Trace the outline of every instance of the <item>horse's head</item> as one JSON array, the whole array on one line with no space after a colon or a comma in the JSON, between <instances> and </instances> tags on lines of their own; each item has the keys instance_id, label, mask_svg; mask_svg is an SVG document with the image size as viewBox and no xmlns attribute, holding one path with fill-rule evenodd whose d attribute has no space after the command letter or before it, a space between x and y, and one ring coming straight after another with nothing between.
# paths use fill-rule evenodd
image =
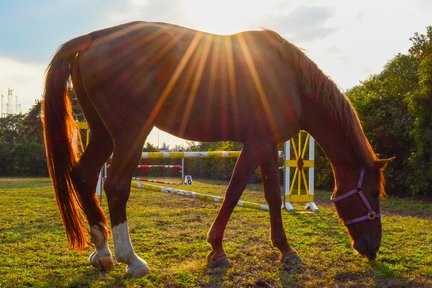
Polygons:
<instances>
[{"instance_id":1,"label":"horse's head","mask_svg":"<svg viewBox=\"0 0 432 288\"><path fill-rule=\"evenodd\" d=\"M395 158L388 159L379 159L374 161L374 167L368 168L362 168L358 176L356 184L352 185L353 189L348 191L340 191L345 185L337 186L332 198L339 216L341 220L346 226L353 243L353 248L361 254L366 256L369 260L375 259L381 243L382 230L380 208L380 196L385 196L384 187L384 181L383 172L388 163Z\"/></svg>"}]
</instances>

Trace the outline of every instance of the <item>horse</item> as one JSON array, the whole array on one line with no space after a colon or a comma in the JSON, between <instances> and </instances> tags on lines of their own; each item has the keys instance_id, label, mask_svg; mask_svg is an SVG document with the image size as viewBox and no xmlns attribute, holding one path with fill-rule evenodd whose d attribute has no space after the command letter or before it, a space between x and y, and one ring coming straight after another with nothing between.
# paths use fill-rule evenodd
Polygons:
<instances>
[{"instance_id":1,"label":"horse","mask_svg":"<svg viewBox=\"0 0 432 288\"><path fill-rule=\"evenodd\" d=\"M194 141L235 141L244 144L227 188L225 198L206 236L212 250L207 257L209 268L231 265L222 243L226 225L251 175L259 168L262 175L265 198L270 208L271 244L279 250L281 263L288 268L305 265L297 251L288 244L281 216L281 198L278 168L278 144L291 138L301 130L309 132L319 143L331 164L336 184L332 196L338 215L345 224L355 250L370 259L375 259L381 242L382 232L380 209L380 196L385 196L383 170L392 159L378 159L365 135L357 114L349 100L336 85L303 51L271 30L247 31L231 35L216 35L166 23L132 22L77 37L61 45L47 68L42 108L45 146L49 172L52 180L58 206L71 248L82 249L91 243L96 248L89 258L91 264L101 271L113 269L113 261L107 240L112 232L116 261L127 264L126 273L139 277L149 272L147 263L135 253L129 234L126 211L133 172L137 167L146 137L154 126L174 135ZM83 152L76 143L75 123L71 107L70 92L72 87L91 130L90 142ZM94 190L101 167L111 157L111 168L104 184L109 210L111 231Z\"/></svg>"}]
</instances>

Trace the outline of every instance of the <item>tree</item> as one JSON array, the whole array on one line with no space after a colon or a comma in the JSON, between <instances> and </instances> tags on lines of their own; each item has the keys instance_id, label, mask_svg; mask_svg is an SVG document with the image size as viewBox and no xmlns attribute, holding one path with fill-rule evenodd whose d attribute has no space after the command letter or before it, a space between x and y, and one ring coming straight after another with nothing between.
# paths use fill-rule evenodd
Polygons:
<instances>
[{"instance_id":1,"label":"tree","mask_svg":"<svg viewBox=\"0 0 432 288\"><path fill-rule=\"evenodd\" d=\"M42 133L42 129L40 111L40 101L34 104L30 111L26 114L11 115L0 119L0 175L5 176L26 176L30 175L37 176L43 176L47 175L45 154Z\"/></svg>"},{"instance_id":2,"label":"tree","mask_svg":"<svg viewBox=\"0 0 432 288\"><path fill-rule=\"evenodd\" d=\"M24 116L21 114L16 115L9 115L3 118L0 118L0 175L6 176L11 175L12 170L10 166L12 161L12 150L14 145L22 143L23 138L21 137L20 133Z\"/></svg>"},{"instance_id":3,"label":"tree","mask_svg":"<svg viewBox=\"0 0 432 288\"><path fill-rule=\"evenodd\" d=\"M144 144L143 151L146 152L156 152L160 150L155 146L148 142Z\"/></svg>"},{"instance_id":4,"label":"tree","mask_svg":"<svg viewBox=\"0 0 432 288\"><path fill-rule=\"evenodd\" d=\"M417 31L411 39L410 37L410 39L413 44L412 46L409 50L410 55L420 60L422 60L432 54L432 26L430 26L426 28L426 34L419 34Z\"/></svg>"},{"instance_id":5,"label":"tree","mask_svg":"<svg viewBox=\"0 0 432 288\"><path fill-rule=\"evenodd\" d=\"M409 162L409 166L412 171L408 178L410 191L415 195L422 194L432 194L432 136L432 118L431 114L432 100L432 26L426 27L426 34L421 34L415 33L414 37L410 39L413 44L409 51L412 56L416 58L419 63L418 75L419 81L419 88L411 94L411 98L409 103L410 113L414 118L413 128L411 132L411 136L414 142L415 146L410 156Z\"/></svg>"},{"instance_id":6,"label":"tree","mask_svg":"<svg viewBox=\"0 0 432 288\"><path fill-rule=\"evenodd\" d=\"M416 90L418 86L418 63L416 59L408 55L398 54L386 64L382 72L365 81L359 86L352 88L347 94L357 111L362 122L365 133L369 139L376 152L383 157L387 157L396 156L396 160L390 166L387 173L389 179L388 184L388 190L395 194L402 194L406 193L406 176L409 172L407 162L410 155L413 149L413 144L410 134L413 126L414 118L408 111L408 102L411 91Z\"/></svg>"},{"instance_id":7,"label":"tree","mask_svg":"<svg viewBox=\"0 0 432 288\"><path fill-rule=\"evenodd\" d=\"M410 105L410 113L415 116L413 128L411 134L415 144L415 150L411 153L409 161L409 166L413 173L410 174L408 178L410 189L414 195L423 194L432 194L432 127L432 116L431 112L432 102L432 53L425 57L422 61L419 68L419 87L418 91L412 94Z\"/></svg>"},{"instance_id":8,"label":"tree","mask_svg":"<svg viewBox=\"0 0 432 288\"><path fill-rule=\"evenodd\" d=\"M201 159L185 159L185 169L187 174L191 174L196 178L204 178L211 179L228 180L230 179L235 165L236 159L228 158L214 159L205 158ZM189 142L187 150L190 151L236 151L241 150L242 144L235 142L227 142Z\"/></svg>"},{"instance_id":9,"label":"tree","mask_svg":"<svg viewBox=\"0 0 432 288\"><path fill-rule=\"evenodd\" d=\"M388 173L388 190L391 194L408 195L431 194L432 173L430 173L432 149L432 118L430 112L432 105L432 59L432 26L427 28L427 35L417 33L410 39L413 43L408 55L398 54L386 64L382 72L369 78L360 85L353 88L347 94L353 103L362 121L365 132L377 152L381 153L383 157L396 156L396 161L389 166Z\"/></svg>"}]
</instances>

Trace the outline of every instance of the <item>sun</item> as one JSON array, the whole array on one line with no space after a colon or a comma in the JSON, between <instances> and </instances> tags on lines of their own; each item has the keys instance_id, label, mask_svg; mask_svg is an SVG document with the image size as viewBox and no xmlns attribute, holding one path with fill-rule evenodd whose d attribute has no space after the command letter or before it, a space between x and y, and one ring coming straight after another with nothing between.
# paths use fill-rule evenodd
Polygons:
<instances>
[{"instance_id":1,"label":"sun","mask_svg":"<svg viewBox=\"0 0 432 288\"><path fill-rule=\"evenodd\" d=\"M232 34L247 29L260 29L259 19L263 17L268 5L268 1L234 0L187 0L183 2L188 19L194 26L194 28L208 32L219 34Z\"/></svg>"}]
</instances>

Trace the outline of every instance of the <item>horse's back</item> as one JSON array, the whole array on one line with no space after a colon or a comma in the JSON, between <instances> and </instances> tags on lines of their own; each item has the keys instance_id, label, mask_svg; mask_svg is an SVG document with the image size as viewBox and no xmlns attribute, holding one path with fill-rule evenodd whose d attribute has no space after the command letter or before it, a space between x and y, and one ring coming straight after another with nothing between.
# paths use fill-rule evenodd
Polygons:
<instances>
[{"instance_id":1,"label":"horse's back","mask_svg":"<svg viewBox=\"0 0 432 288\"><path fill-rule=\"evenodd\" d=\"M80 58L79 65L82 72L84 85L91 95L100 115L107 118L103 121L122 130L122 125L113 115L121 116L128 125L132 122L143 123L148 121L164 130L181 137L193 140L206 141L228 140L241 141L250 134L259 137L286 129L286 117L295 114L291 112L299 109L299 103L295 96L296 84L290 70L282 63L277 50L279 40L273 33L266 31L252 31L231 35L215 35L165 23L135 22L89 33L94 43ZM287 104L293 109L286 110Z\"/></svg>"},{"instance_id":2,"label":"horse's back","mask_svg":"<svg viewBox=\"0 0 432 288\"><path fill-rule=\"evenodd\" d=\"M168 81L180 59L179 50L174 47L178 44L161 24L147 22L134 22L93 32L89 34L93 38L92 44L87 50L79 56L78 64L83 83L88 94L106 125L113 129L123 129L122 124L128 126L131 121L141 122L145 120L145 116L158 102L161 91ZM124 121L117 121L121 117Z\"/></svg>"}]
</instances>

